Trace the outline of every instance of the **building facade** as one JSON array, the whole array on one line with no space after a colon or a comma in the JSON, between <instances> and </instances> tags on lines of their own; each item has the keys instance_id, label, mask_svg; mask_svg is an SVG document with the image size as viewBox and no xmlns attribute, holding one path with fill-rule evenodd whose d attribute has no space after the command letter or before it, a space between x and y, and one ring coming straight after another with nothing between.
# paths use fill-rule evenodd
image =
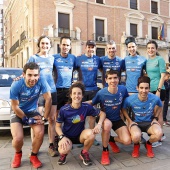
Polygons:
<instances>
[{"instance_id":1,"label":"building facade","mask_svg":"<svg viewBox=\"0 0 170 170\"><path fill-rule=\"evenodd\" d=\"M4 50L3 52L4 46L4 42L3 35L4 37L3 30L3 0L0 0L0 67L3 67L4 65Z\"/></svg>"},{"instance_id":2,"label":"building facade","mask_svg":"<svg viewBox=\"0 0 170 170\"><path fill-rule=\"evenodd\" d=\"M72 40L72 45L71 54L78 55L84 53L85 43L88 39L96 41L96 55L101 56L106 54L106 42L113 39L117 45L117 55L123 58L127 55L126 47L124 43L126 37L131 35L135 37L138 45L138 49L139 53L147 58L146 49L146 43L151 39L156 40L159 46L159 52L166 62L168 62L168 58L170 43L170 0L101 0L50 0L46 1L42 0L7 0L8 4L4 14L4 32L5 46L4 50L5 66L8 67L23 67L23 66L31 55L35 54L37 50L36 44L38 37L44 34L49 36L52 40L53 46L50 53L54 54L59 52L59 41L61 36L70 36Z\"/></svg>"}]
</instances>

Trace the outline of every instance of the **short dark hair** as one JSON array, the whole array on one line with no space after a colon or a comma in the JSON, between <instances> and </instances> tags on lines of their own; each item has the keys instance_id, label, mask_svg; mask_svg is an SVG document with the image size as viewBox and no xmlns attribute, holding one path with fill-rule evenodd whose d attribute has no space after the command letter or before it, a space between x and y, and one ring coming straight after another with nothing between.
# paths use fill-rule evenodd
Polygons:
<instances>
[{"instance_id":1,"label":"short dark hair","mask_svg":"<svg viewBox=\"0 0 170 170\"><path fill-rule=\"evenodd\" d=\"M48 38L50 40L50 44L52 47L52 42L50 38L48 36L44 35L40 36L38 40L37 45L38 48L40 47L40 43L43 38ZM40 51L40 49L37 50L39 51L37 53L41 52Z\"/></svg>"},{"instance_id":2,"label":"short dark hair","mask_svg":"<svg viewBox=\"0 0 170 170\"><path fill-rule=\"evenodd\" d=\"M126 46L130 43L132 42L136 44L135 38L131 36L129 37L127 37L125 41Z\"/></svg>"},{"instance_id":3,"label":"short dark hair","mask_svg":"<svg viewBox=\"0 0 170 170\"><path fill-rule=\"evenodd\" d=\"M158 49L158 45L156 41L152 40L150 40L147 44L148 47L148 44L154 44L156 48L157 49Z\"/></svg>"},{"instance_id":4,"label":"short dark hair","mask_svg":"<svg viewBox=\"0 0 170 170\"><path fill-rule=\"evenodd\" d=\"M142 83L148 83L150 88L150 78L146 76L142 76L138 78L138 81L137 86L140 87L138 86Z\"/></svg>"},{"instance_id":5,"label":"short dark hair","mask_svg":"<svg viewBox=\"0 0 170 170\"><path fill-rule=\"evenodd\" d=\"M40 72L40 68L39 68L38 64L37 64L33 62L28 62L30 63L27 63L24 65L23 72L26 74L27 69L33 70L35 70L33 69L38 70L38 72Z\"/></svg>"},{"instance_id":6,"label":"short dark hair","mask_svg":"<svg viewBox=\"0 0 170 170\"><path fill-rule=\"evenodd\" d=\"M68 96L69 99L68 100L69 105L71 102L72 104L72 100L70 96L72 93L73 88L77 88L76 87L81 89L82 90L82 94L84 97L85 91L85 87L83 83L79 81L75 82L74 85L73 83L69 89Z\"/></svg>"},{"instance_id":7,"label":"short dark hair","mask_svg":"<svg viewBox=\"0 0 170 170\"><path fill-rule=\"evenodd\" d=\"M108 75L112 75L115 74L119 77L120 77L120 73L116 70L113 70L112 68L110 69L107 71L106 70L105 78L109 77L108 76Z\"/></svg>"},{"instance_id":8,"label":"short dark hair","mask_svg":"<svg viewBox=\"0 0 170 170\"><path fill-rule=\"evenodd\" d=\"M71 38L67 36L62 36L60 39L60 44L62 44L62 40L65 39L69 39L70 41L70 45L71 43Z\"/></svg>"}]
</instances>

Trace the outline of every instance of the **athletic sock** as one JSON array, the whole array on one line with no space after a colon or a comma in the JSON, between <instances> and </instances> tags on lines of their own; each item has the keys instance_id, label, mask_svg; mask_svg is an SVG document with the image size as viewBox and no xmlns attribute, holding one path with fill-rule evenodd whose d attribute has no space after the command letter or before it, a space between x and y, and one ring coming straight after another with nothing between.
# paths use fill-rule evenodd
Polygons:
<instances>
[{"instance_id":1,"label":"athletic sock","mask_svg":"<svg viewBox=\"0 0 170 170\"><path fill-rule=\"evenodd\" d=\"M109 142L114 142L115 143L114 137L112 136L110 136Z\"/></svg>"},{"instance_id":2,"label":"athletic sock","mask_svg":"<svg viewBox=\"0 0 170 170\"><path fill-rule=\"evenodd\" d=\"M103 146L103 151L109 151L108 146L106 147Z\"/></svg>"}]
</instances>

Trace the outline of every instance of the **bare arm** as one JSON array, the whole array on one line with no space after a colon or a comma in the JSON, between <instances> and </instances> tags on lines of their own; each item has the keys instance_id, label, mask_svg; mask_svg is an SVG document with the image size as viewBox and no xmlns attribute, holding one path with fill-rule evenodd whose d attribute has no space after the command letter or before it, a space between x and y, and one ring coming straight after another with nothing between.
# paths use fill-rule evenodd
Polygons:
<instances>
[{"instance_id":1,"label":"bare arm","mask_svg":"<svg viewBox=\"0 0 170 170\"><path fill-rule=\"evenodd\" d=\"M51 93L49 92L45 93L44 92L43 96L45 100L45 110L44 117L47 118L48 118L49 113L50 114L52 102L51 95Z\"/></svg>"},{"instance_id":2,"label":"bare arm","mask_svg":"<svg viewBox=\"0 0 170 170\"><path fill-rule=\"evenodd\" d=\"M93 133L97 134L100 133L101 128L106 117L106 114L102 111L100 111L99 116L100 116L98 124L93 128L95 129L92 129Z\"/></svg>"},{"instance_id":3,"label":"bare arm","mask_svg":"<svg viewBox=\"0 0 170 170\"><path fill-rule=\"evenodd\" d=\"M63 134L61 126L62 126L62 124L57 122L56 123L56 131L59 136Z\"/></svg>"},{"instance_id":4,"label":"bare arm","mask_svg":"<svg viewBox=\"0 0 170 170\"><path fill-rule=\"evenodd\" d=\"M11 103L12 109L18 117L22 118L21 119L25 116L26 116L24 112L19 108L19 101L17 100L11 100Z\"/></svg>"},{"instance_id":5,"label":"bare arm","mask_svg":"<svg viewBox=\"0 0 170 170\"><path fill-rule=\"evenodd\" d=\"M137 124L136 123L131 120L128 114L127 109L122 108L121 111L125 117L128 123L129 128L132 124L135 124L133 123Z\"/></svg>"},{"instance_id":6,"label":"bare arm","mask_svg":"<svg viewBox=\"0 0 170 170\"><path fill-rule=\"evenodd\" d=\"M164 83L165 73L161 73L161 77L159 82L158 87L159 88L161 89ZM160 96L160 92L158 91L156 91L156 94L159 98Z\"/></svg>"}]
</instances>

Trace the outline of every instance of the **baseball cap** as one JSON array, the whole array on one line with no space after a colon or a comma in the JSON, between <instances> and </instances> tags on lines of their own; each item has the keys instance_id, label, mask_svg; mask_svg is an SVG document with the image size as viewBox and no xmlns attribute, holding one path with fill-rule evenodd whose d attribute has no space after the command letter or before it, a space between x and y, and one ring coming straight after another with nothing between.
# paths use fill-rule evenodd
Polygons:
<instances>
[{"instance_id":1,"label":"baseball cap","mask_svg":"<svg viewBox=\"0 0 170 170\"><path fill-rule=\"evenodd\" d=\"M89 40L86 42L86 46L89 45L97 46L96 45L96 44L93 40Z\"/></svg>"}]
</instances>

